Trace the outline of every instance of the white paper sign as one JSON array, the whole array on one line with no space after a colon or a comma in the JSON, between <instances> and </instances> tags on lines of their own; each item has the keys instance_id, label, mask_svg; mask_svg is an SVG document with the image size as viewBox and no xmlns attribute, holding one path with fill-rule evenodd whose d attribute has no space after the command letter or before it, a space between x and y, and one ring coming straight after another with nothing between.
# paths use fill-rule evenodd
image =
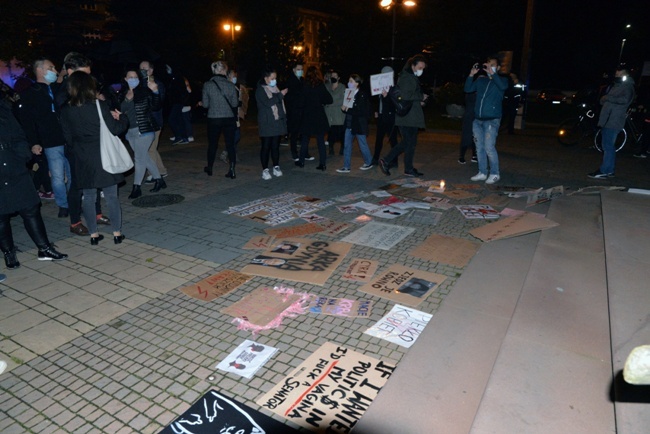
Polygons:
<instances>
[{"instance_id":1,"label":"white paper sign","mask_svg":"<svg viewBox=\"0 0 650 434\"><path fill-rule=\"evenodd\" d=\"M250 340L246 340L241 344L229 355L215 367L224 371L231 372L249 379L272 357L277 350L276 348L260 344Z\"/></svg>"},{"instance_id":2,"label":"white paper sign","mask_svg":"<svg viewBox=\"0 0 650 434\"><path fill-rule=\"evenodd\" d=\"M371 75L370 77L371 95L374 96L380 94L384 91L388 91L390 87L394 86L394 72L388 72L386 73Z\"/></svg>"},{"instance_id":3,"label":"white paper sign","mask_svg":"<svg viewBox=\"0 0 650 434\"><path fill-rule=\"evenodd\" d=\"M354 104L354 97L356 93L357 89L349 89L349 88L345 90L343 105L344 106L348 108L352 108Z\"/></svg>"},{"instance_id":4,"label":"white paper sign","mask_svg":"<svg viewBox=\"0 0 650 434\"><path fill-rule=\"evenodd\" d=\"M377 337L408 348L412 345L422 332L433 315L419 311L412 308L400 305L395 305L392 310L364 333L366 334Z\"/></svg>"},{"instance_id":5,"label":"white paper sign","mask_svg":"<svg viewBox=\"0 0 650 434\"><path fill-rule=\"evenodd\" d=\"M374 222L368 223L354 232L343 238L341 241L348 242L354 244L366 246L384 250L389 250L413 232L416 229L396 225Z\"/></svg>"}]
</instances>

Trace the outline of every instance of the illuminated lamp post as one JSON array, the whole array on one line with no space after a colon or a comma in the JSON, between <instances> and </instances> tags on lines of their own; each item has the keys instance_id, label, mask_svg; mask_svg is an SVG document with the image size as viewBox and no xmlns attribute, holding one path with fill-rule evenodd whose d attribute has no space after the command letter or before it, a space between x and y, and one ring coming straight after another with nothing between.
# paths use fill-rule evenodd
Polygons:
<instances>
[{"instance_id":1,"label":"illuminated lamp post","mask_svg":"<svg viewBox=\"0 0 650 434\"><path fill-rule=\"evenodd\" d=\"M381 9L388 10L392 10L392 32L391 51L391 55L390 59L392 63L395 59L395 46L396 24L396 6L401 5L406 8L411 8L416 6L418 4L412 0L381 0L379 4Z\"/></svg>"},{"instance_id":2,"label":"illuminated lamp post","mask_svg":"<svg viewBox=\"0 0 650 434\"><path fill-rule=\"evenodd\" d=\"M228 32L229 30L231 33L231 59L230 59L234 64L235 56L235 32L240 32L242 28L242 26L238 24L231 23L227 23L223 25L223 29Z\"/></svg>"}]
</instances>

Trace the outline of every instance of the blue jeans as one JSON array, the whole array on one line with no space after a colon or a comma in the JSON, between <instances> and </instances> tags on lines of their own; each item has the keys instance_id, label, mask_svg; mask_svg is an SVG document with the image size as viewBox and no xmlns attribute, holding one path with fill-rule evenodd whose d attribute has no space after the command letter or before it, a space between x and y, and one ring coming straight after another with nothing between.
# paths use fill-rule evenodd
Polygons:
<instances>
[{"instance_id":1,"label":"blue jeans","mask_svg":"<svg viewBox=\"0 0 650 434\"><path fill-rule=\"evenodd\" d=\"M71 180L71 173L69 163L64 154L64 146L55 146L57 147L43 148L45 155L47 159L51 178L52 189L55 197L55 201L58 206L62 208L68 208L67 194Z\"/></svg>"},{"instance_id":2,"label":"blue jeans","mask_svg":"<svg viewBox=\"0 0 650 434\"><path fill-rule=\"evenodd\" d=\"M621 130L620 129L602 128L601 133L602 137L603 159L599 171L604 174L614 174L615 170L615 162L616 158L615 143L618 134Z\"/></svg>"},{"instance_id":3,"label":"blue jeans","mask_svg":"<svg viewBox=\"0 0 650 434\"><path fill-rule=\"evenodd\" d=\"M372 156L366 139L366 135L361 135L359 134L353 135L350 128L346 128L345 132L344 141L344 168L351 169L352 142L354 137L356 137L365 165L370 165L372 161Z\"/></svg>"},{"instance_id":4,"label":"blue jeans","mask_svg":"<svg viewBox=\"0 0 650 434\"><path fill-rule=\"evenodd\" d=\"M496 149L496 141L498 134L501 119L485 120L474 119L473 124L473 133L476 144L476 151L478 162L479 172L486 175L500 175L498 156ZM489 164L489 173L488 170L488 162Z\"/></svg>"}]
</instances>

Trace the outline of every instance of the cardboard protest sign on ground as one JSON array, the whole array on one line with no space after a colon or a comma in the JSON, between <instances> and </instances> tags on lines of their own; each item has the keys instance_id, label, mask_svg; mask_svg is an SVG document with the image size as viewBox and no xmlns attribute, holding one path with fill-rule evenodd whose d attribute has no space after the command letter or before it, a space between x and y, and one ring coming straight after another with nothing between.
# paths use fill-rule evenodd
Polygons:
<instances>
[{"instance_id":1,"label":"cardboard protest sign on ground","mask_svg":"<svg viewBox=\"0 0 650 434\"><path fill-rule=\"evenodd\" d=\"M255 257L241 271L251 275L271 277L319 285L323 285L336 268L342 262L352 246L346 243L299 238L290 238L277 241L276 243L297 246L289 255L287 249L270 249Z\"/></svg>"},{"instance_id":2,"label":"cardboard protest sign on ground","mask_svg":"<svg viewBox=\"0 0 650 434\"><path fill-rule=\"evenodd\" d=\"M374 217L386 219L394 219L400 217L409 213L409 210L404 210L390 206L381 206L369 211L367 211L366 214Z\"/></svg>"},{"instance_id":3,"label":"cardboard protest sign on ground","mask_svg":"<svg viewBox=\"0 0 650 434\"><path fill-rule=\"evenodd\" d=\"M433 234L422 243L409 252L409 255L433 262L437 262L447 264L461 268L466 266L470 260L476 253L480 247L480 243L464 239Z\"/></svg>"},{"instance_id":4,"label":"cardboard protest sign on ground","mask_svg":"<svg viewBox=\"0 0 650 434\"><path fill-rule=\"evenodd\" d=\"M341 298L335 298L323 296L313 296L310 301L307 310L310 313L331 315L349 317L368 317L371 313L373 301L367 300L356 300Z\"/></svg>"},{"instance_id":5,"label":"cardboard protest sign on ground","mask_svg":"<svg viewBox=\"0 0 650 434\"><path fill-rule=\"evenodd\" d=\"M241 248L248 250L257 250L261 249L264 250L270 248L275 239L275 236L269 235L257 235L259 236L254 236Z\"/></svg>"},{"instance_id":6,"label":"cardboard protest sign on ground","mask_svg":"<svg viewBox=\"0 0 650 434\"><path fill-rule=\"evenodd\" d=\"M500 213L489 205L457 205L456 207L466 219L495 219L500 217Z\"/></svg>"},{"instance_id":7,"label":"cardboard protest sign on ground","mask_svg":"<svg viewBox=\"0 0 650 434\"><path fill-rule=\"evenodd\" d=\"M390 87L394 86L394 72L390 72L370 75L371 96L379 95L384 91L388 91Z\"/></svg>"},{"instance_id":8,"label":"cardboard protest sign on ground","mask_svg":"<svg viewBox=\"0 0 650 434\"><path fill-rule=\"evenodd\" d=\"M227 428L229 433L256 434L284 434L297 432L292 428L212 389L203 396L186 411L167 426L158 434L207 434L222 433Z\"/></svg>"},{"instance_id":9,"label":"cardboard protest sign on ground","mask_svg":"<svg viewBox=\"0 0 650 434\"><path fill-rule=\"evenodd\" d=\"M445 276L407 267L402 265L392 265L388 270L380 274L369 283L360 288L360 291L380 297L389 299L402 304L415 307L430 295L446 278Z\"/></svg>"},{"instance_id":10,"label":"cardboard protest sign on ground","mask_svg":"<svg viewBox=\"0 0 650 434\"><path fill-rule=\"evenodd\" d=\"M285 193L269 197L256 200L243 204L230 207L223 213L248 218L269 225L273 226L290 221L304 214L311 214L321 209L331 206L334 203L330 201L323 201L319 199L294 193Z\"/></svg>"},{"instance_id":11,"label":"cardboard protest sign on ground","mask_svg":"<svg viewBox=\"0 0 650 434\"><path fill-rule=\"evenodd\" d=\"M343 238L342 241L346 242L380 249L384 250L388 250L397 244L409 235L415 231L415 229L401 226L375 222L370 222Z\"/></svg>"},{"instance_id":12,"label":"cardboard protest sign on ground","mask_svg":"<svg viewBox=\"0 0 650 434\"><path fill-rule=\"evenodd\" d=\"M324 229L326 234L331 235L337 235L344 231L352 225L348 223L338 222L331 220L327 219L316 223Z\"/></svg>"},{"instance_id":13,"label":"cardboard protest sign on ground","mask_svg":"<svg viewBox=\"0 0 650 434\"><path fill-rule=\"evenodd\" d=\"M244 297L239 301L221 310L220 312L235 318L234 322L238 324L238 329L247 330L252 330L254 334L262 331L280 326L284 317L294 317L300 314L304 313L306 305L309 299L309 295L305 293L296 294L292 288L281 287L275 288L261 287Z\"/></svg>"},{"instance_id":14,"label":"cardboard protest sign on ground","mask_svg":"<svg viewBox=\"0 0 650 434\"><path fill-rule=\"evenodd\" d=\"M275 236L278 239L283 238L300 236L324 231L325 229L317 224L313 223L306 223L304 224L296 225L288 227L269 229L264 230L267 234Z\"/></svg>"},{"instance_id":15,"label":"cardboard protest sign on ground","mask_svg":"<svg viewBox=\"0 0 650 434\"><path fill-rule=\"evenodd\" d=\"M469 233L475 237L487 242L526 234L550 228L559 224L551 220L528 213L523 214L503 219L478 228L473 229Z\"/></svg>"},{"instance_id":16,"label":"cardboard protest sign on ground","mask_svg":"<svg viewBox=\"0 0 650 434\"><path fill-rule=\"evenodd\" d=\"M458 190L449 190L445 191L444 195L452 199L458 200L462 200L477 197L477 194L468 191L462 190L456 189Z\"/></svg>"},{"instance_id":17,"label":"cardboard protest sign on ground","mask_svg":"<svg viewBox=\"0 0 650 434\"><path fill-rule=\"evenodd\" d=\"M342 275L342 279L352 281L362 282L366 283L370 281L372 277L378 269L378 261L358 258L354 258L350 263Z\"/></svg>"},{"instance_id":18,"label":"cardboard protest sign on ground","mask_svg":"<svg viewBox=\"0 0 650 434\"><path fill-rule=\"evenodd\" d=\"M393 373L395 366L391 363L386 363L382 361L331 343L327 342L303 362L277 385L255 402L257 404L311 431L318 433L349 433L364 413Z\"/></svg>"},{"instance_id":19,"label":"cardboard protest sign on ground","mask_svg":"<svg viewBox=\"0 0 650 434\"><path fill-rule=\"evenodd\" d=\"M511 199L507 196L496 194L490 194L479 201L479 203L492 206L493 207L503 208L503 207L507 206Z\"/></svg>"},{"instance_id":20,"label":"cardboard protest sign on ground","mask_svg":"<svg viewBox=\"0 0 650 434\"><path fill-rule=\"evenodd\" d=\"M405 347L409 349L424 329L433 315L419 311L405 306L395 305L390 312L364 333Z\"/></svg>"},{"instance_id":21,"label":"cardboard protest sign on ground","mask_svg":"<svg viewBox=\"0 0 650 434\"><path fill-rule=\"evenodd\" d=\"M552 188L551 188L533 193L533 194L528 195L527 202L527 207L546 202L564 194L564 186L557 186Z\"/></svg>"},{"instance_id":22,"label":"cardboard protest sign on ground","mask_svg":"<svg viewBox=\"0 0 650 434\"><path fill-rule=\"evenodd\" d=\"M222 361L215 368L239 375L249 379L275 354L278 349L249 340L246 340L241 344Z\"/></svg>"},{"instance_id":23,"label":"cardboard protest sign on ground","mask_svg":"<svg viewBox=\"0 0 650 434\"><path fill-rule=\"evenodd\" d=\"M224 270L216 274L200 281L195 284L180 289L180 291L193 298L205 301L210 301L222 296L232 291L253 277L233 270Z\"/></svg>"}]
</instances>

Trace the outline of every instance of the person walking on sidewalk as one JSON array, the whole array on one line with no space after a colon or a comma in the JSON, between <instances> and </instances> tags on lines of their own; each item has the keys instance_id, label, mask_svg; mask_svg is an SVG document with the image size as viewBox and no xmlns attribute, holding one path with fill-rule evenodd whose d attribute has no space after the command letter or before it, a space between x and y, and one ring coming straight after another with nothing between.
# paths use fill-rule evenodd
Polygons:
<instances>
[{"instance_id":1,"label":"person walking on sidewalk","mask_svg":"<svg viewBox=\"0 0 650 434\"><path fill-rule=\"evenodd\" d=\"M345 118L345 114L341 109L344 100L345 90L345 84L340 82L340 76L335 70L329 71L329 82L326 81L325 85L333 100L332 104L326 105L325 110L328 119L329 127L326 145L329 145L329 155L335 155L334 146L336 142L341 142L339 155L343 155L344 144Z\"/></svg>"},{"instance_id":2,"label":"person walking on sidewalk","mask_svg":"<svg viewBox=\"0 0 650 434\"><path fill-rule=\"evenodd\" d=\"M427 65L425 57L421 55L415 55L407 61L398 78L398 85L401 91L403 97L403 101L411 102L412 106L406 115L402 116L396 115L395 124L399 129L402 139L398 145L393 148L384 158L379 160L380 168L384 174L390 175L389 164L404 151L404 174L407 176L413 176L418 177L424 175L413 167L413 163L417 141L419 129L426 128L425 120L423 110L423 106L428 96L422 92L419 79Z\"/></svg>"},{"instance_id":3,"label":"person walking on sidewalk","mask_svg":"<svg viewBox=\"0 0 650 434\"><path fill-rule=\"evenodd\" d=\"M483 181L487 184L493 184L500 179L499 163L496 147L496 142L502 115L502 103L504 93L508 86L508 80L498 74L499 63L497 57L488 57L487 62L481 65L477 64L473 65L466 80L464 89L467 93L476 91L477 97L474 111L475 117L473 124L473 133L476 144L479 172L470 179L473 181ZM474 79L477 74L478 78Z\"/></svg>"},{"instance_id":4,"label":"person walking on sidewalk","mask_svg":"<svg viewBox=\"0 0 650 434\"><path fill-rule=\"evenodd\" d=\"M368 170L373 167L372 162L372 157L368 146L366 137L369 131L368 122L370 111L369 99L367 93L360 87L364 80L357 74L351 74L348 83L348 89L352 90L354 102L351 108L345 105L341 106L341 110L346 113L345 122L344 155L344 163L343 168L337 170L338 173L349 173L351 166L352 142L355 137L363 157L364 163L359 170Z\"/></svg>"},{"instance_id":5,"label":"person walking on sidewalk","mask_svg":"<svg viewBox=\"0 0 650 434\"><path fill-rule=\"evenodd\" d=\"M311 136L315 136L317 142L319 157L319 164L316 169L324 171L326 168L326 152L324 138L329 126L324 106L333 102L332 97L325 87L323 77L320 71L314 66L310 66L307 70L303 87L303 111L299 131L301 138L301 146L299 156L299 160L294 163L299 167L304 167L304 162L309 159L308 147Z\"/></svg>"},{"instance_id":6,"label":"person walking on sidewalk","mask_svg":"<svg viewBox=\"0 0 650 434\"><path fill-rule=\"evenodd\" d=\"M147 169L151 173L155 182L151 192L157 192L167 186L157 166L148 152L155 138L155 134L160 128L152 113L160 109L161 101L156 82L152 80L148 81L141 81L136 70L132 68L127 70L124 80L126 85L120 94L120 103L121 111L129 121L129 128L125 136L135 155L135 167L132 191L128 198L135 199L142 195L141 186ZM90 222L87 222L90 228Z\"/></svg>"},{"instance_id":7,"label":"person walking on sidewalk","mask_svg":"<svg viewBox=\"0 0 650 434\"><path fill-rule=\"evenodd\" d=\"M68 85L70 96L68 103L62 110L61 121L66 140L70 147L75 159L75 171L74 175L77 179L77 185L83 191L82 209L87 222L91 238L91 245L97 245L103 236L98 233L97 224L95 217L95 203L98 189L102 189L109 208L109 212L115 244L120 244L124 238L121 232L122 221L121 208L118 196L118 184L124 180L123 174L112 174L105 171L102 165L100 150L100 120L96 100L96 84L92 77L81 70L72 74L68 79ZM127 116L121 115L116 111L110 111L105 101L98 101L105 124L114 135L119 135L127 129L128 123Z\"/></svg>"},{"instance_id":8,"label":"person walking on sidewalk","mask_svg":"<svg viewBox=\"0 0 650 434\"><path fill-rule=\"evenodd\" d=\"M236 163L235 134L238 111L238 100L237 91L234 84L227 79L228 66L225 61L217 61L212 63L211 68L214 75L203 87L201 105L208 110L208 135L207 166L204 167L204 171L208 176L212 176L218 145L219 137L223 132L229 161L229 171L225 174L226 178L236 179L235 169Z\"/></svg>"},{"instance_id":9,"label":"person walking on sidewalk","mask_svg":"<svg viewBox=\"0 0 650 434\"><path fill-rule=\"evenodd\" d=\"M261 142L260 159L263 171L262 176L263 180L270 180L272 176L269 170L269 156L271 157L273 168L273 176L279 177L283 175L279 165L279 146L280 136L287 133L286 113L283 99L288 89L279 90L277 86L277 72L272 68L267 68L264 72L263 76L258 85L255 94L258 110L258 125Z\"/></svg>"},{"instance_id":10,"label":"person walking on sidewalk","mask_svg":"<svg viewBox=\"0 0 650 434\"><path fill-rule=\"evenodd\" d=\"M140 79L146 84L150 82L155 82L160 99L160 108L151 110L151 114L159 128L154 131L154 138L148 151L149 156L156 166L159 172L163 178L167 176L167 170L163 163L160 155L158 151L159 141L161 132L164 125L163 114L163 106L166 96L166 88L163 82L155 77L154 72L154 63L148 60L142 60L139 65L140 71ZM155 176L149 169L149 175L146 179L147 183L155 182Z\"/></svg>"},{"instance_id":11,"label":"person walking on sidewalk","mask_svg":"<svg viewBox=\"0 0 650 434\"><path fill-rule=\"evenodd\" d=\"M627 69L620 67L615 72L614 83L607 94L601 97L600 102L602 106L601 112L599 118L598 126L601 127L603 155L602 163L598 170L588 174L588 178L603 179L613 177L615 172L615 164L616 158L615 141L620 131L624 128L627 115L627 109L635 98L634 82Z\"/></svg>"},{"instance_id":12,"label":"person walking on sidewalk","mask_svg":"<svg viewBox=\"0 0 650 434\"><path fill-rule=\"evenodd\" d=\"M392 101L388 96L386 90L378 96L378 109L375 113L375 117L377 121L377 131L375 141L374 153L372 161L373 165L377 165L380 158L383 147L384 137L388 136L391 149L395 147L398 143L397 136L398 131L395 125L395 107ZM389 66L384 66L381 71L382 74L395 71ZM392 162L388 162L390 167Z\"/></svg>"},{"instance_id":13,"label":"person walking on sidewalk","mask_svg":"<svg viewBox=\"0 0 650 434\"><path fill-rule=\"evenodd\" d=\"M38 249L38 261L67 259L67 255L57 251L49 241L44 223L40 212L41 202L26 166L31 157L29 145L23 130L14 116L10 105L4 93L0 95L0 249L3 253L6 266L10 271L21 266L17 258L10 219L16 213L21 216L26 231Z\"/></svg>"}]
</instances>

